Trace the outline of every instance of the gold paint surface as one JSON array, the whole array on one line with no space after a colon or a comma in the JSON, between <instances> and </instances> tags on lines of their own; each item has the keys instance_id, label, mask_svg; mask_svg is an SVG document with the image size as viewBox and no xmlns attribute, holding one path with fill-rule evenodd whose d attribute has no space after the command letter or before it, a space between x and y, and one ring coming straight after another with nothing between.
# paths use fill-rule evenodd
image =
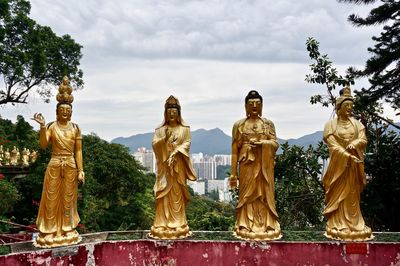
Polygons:
<instances>
[{"instance_id":1,"label":"gold paint surface","mask_svg":"<svg viewBox=\"0 0 400 266\"><path fill-rule=\"evenodd\" d=\"M353 99L351 95L350 88L345 87L336 102L336 109L337 117L326 123L324 130L323 137L329 148L330 158L329 164L326 172L322 179L325 190L325 205L324 214L327 220L325 236L332 239L351 241L361 241L373 239L371 228L366 226L360 208L360 194L366 183L366 179L364 171L364 154L367 144L367 140L364 126L358 121L351 116L353 105Z\"/></svg>"},{"instance_id":2,"label":"gold paint surface","mask_svg":"<svg viewBox=\"0 0 400 266\"><path fill-rule=\"evenodd\" d=\"M278 239L282 237L278 216L275 206L274 192L274 164L275 154L279 145L276 139L275 128L273 122L265 118L261 117L262 107L262 97L255 91L250 91L245 102L246 112L247 118L238 121L233 125L232 140L232 164L230 182L231 187L236 188L239 180L239 200L236 209L236 222L234 232L234 236L241 239L254 240L271 240ZM237 174L239 169L239 177Z\"/></svg>"},{"instance_id":3,"label":"gold paint surface","mask_svg":"<svg viewBox=\"0 0 400 266\"><path fill-rule=\"evenodd\" d=\"M63 83L60 87L57 97L59 103L57 106L57 120L46 125L44 117L40 113L36 113L33 119L40 124L40 144L42 149L45 149L50 142L52 149L52 155L47 167L44 178L42 194L36 224L40 234L34 242L35 247L45 248L69 245L79 243L81 239L78 233L75 229L79 223L80 219L77 210L77 198L78 182L84 182L84 177L82 157L82 142L81 131L77 124L70 122L72 111L72 104L73 98L71 94L72 90L66 89L69 85L68 78L64 77Z\"/></svg>"},{"instance_id":4,"label":"gold paint surface","mask_svg":"<svg viewBox=\"0 0 400 266\"><path fill-rule=\"evenodd\" d=\"M191 141L190 128L186 125L181 117L179 100L170 95L165 104L164 119L162 124L156 128L152 143L153 149L157 162L157 171L156 182L154 186L155 202L156 207L155 218L149 236L156 239L175 239L188 237L192 234L189 230L186 218L186 205L189 200L189 193L187 187L187 180L197 180L190 158L190 147Z\"/></svg>"}]
</instances>

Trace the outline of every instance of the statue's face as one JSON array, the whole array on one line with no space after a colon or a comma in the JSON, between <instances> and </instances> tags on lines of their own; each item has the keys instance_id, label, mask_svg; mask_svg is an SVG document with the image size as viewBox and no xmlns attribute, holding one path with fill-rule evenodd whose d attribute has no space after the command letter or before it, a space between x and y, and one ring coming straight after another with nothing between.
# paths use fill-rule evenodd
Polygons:
<instances>
[{"instance_id":1,"label":"statue's face","mask_svg":"<svg viewBox=\"0 0 400 266\"><path fill-rule=\"evenodd\" d=\"M57 120L63 122L65 122L70 121L72 113L72 109L70 105L66 104L62 104L58 106L57 111Z\"/></svg>"},{"instance_id":2,"label":"statue's face","mask_svg":"<svg viewBox=\"0 0 400 266\"><path fill-rule=\"evenodd\" d=\"M339 111L338 109L338 114L339 116L350 117L352 115L353 103L352 101L344 101L341 105Z\"/></svg>"},{"instance_id":3,"label":"statue's face","mask_svg":"<svg viewBox=\"0 0 400 266\"><path fill-rule=\"evenodd\" d=\"M262 103L260 99L249 99L246 104L246 112L248 116L261 116L262 108Z\"/></svg>"},{"instance_id":4,"label":"statue's face","mask_svg":"<svg viewBox=\"0 0 400 266\"><path fill-rule=\"evenodd\" d=\"M167 108L166 114L167 118L167 121L168 123L173 122L178 122L178 109L176 108Z\"/></svg>"}]
</instances>

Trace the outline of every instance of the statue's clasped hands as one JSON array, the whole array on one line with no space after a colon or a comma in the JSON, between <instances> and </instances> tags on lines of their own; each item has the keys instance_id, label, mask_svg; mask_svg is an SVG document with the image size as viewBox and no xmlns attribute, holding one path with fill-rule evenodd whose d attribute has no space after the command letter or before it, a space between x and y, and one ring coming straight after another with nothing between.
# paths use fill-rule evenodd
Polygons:
<instances>
[{"instance_id":1,"label":"statue's clasped hands","mask_svg":"<svg viewBox=\"0 0 400 266\"><path fill-rule=\"evenodd\" d=\"M176 150L172 152L169 157L167 161L169 167L171 167L173 164L175 160L175 156L177 152Z\"/></svg>"},{"instance_id":2,"label":"statue's clasped hands","mask_svg":"<svg viewBox=\"0 0 400 266\"><path fill-rule=\"evenodd\" d=\"M359 159L359 158L354 155L350 155L350 158L356 163L363 163L363 161ZM346 150L348 151L355 150L355 148L354 144L350 143L351 144L347 145Z\"/></svg>"}]
</instances>

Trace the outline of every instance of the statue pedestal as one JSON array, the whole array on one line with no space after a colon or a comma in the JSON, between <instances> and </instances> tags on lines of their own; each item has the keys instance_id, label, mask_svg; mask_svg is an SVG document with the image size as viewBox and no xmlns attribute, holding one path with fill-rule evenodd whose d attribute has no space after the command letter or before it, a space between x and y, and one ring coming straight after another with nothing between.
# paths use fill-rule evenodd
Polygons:
<instances>
[{"instance_id":1,"label":"statue pedestal","mask_svg":"<svg viewBox=\"0 0 400 266\"><path fill-rule=\"evenodd\" d=\"M216 240L151 240L147 239L133 240L107 240L97 239L87 242L87 237L82 234L83 240L82 244L50 249L34 249L27 251L0 256L0 265L44 265L48 262L52 265L128 265L135 263L139 265L277 265L400 265L400 242L349 242L329 241L309 242L279 241L257 242ZM112 238L110 231L108 239ZM193 232L195 237L197 232Z\"/></svg>"}]
</instances>

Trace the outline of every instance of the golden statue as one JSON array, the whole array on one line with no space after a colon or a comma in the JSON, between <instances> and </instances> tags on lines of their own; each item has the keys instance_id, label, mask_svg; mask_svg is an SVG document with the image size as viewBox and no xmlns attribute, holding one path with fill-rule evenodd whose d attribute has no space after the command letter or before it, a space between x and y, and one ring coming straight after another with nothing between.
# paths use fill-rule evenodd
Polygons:
<instances>
[{"instance_id":1,"label":"golden statue","mask_svg":"<svg viewBox=\"0 0 400 266\"><path fill-rule=\"evenodd\" d=\"M323 183L325 190L325 205L324 214L327 220L325 236L332 239L342 240L359 241L368 240L373 238L372 232L370 228L366 226L360 209L360 194L366 183L366 178L364 172L364 153L367 143L364 126L358 121L351 117L353 105L353 99L349 87L345 87L340 93L340 97L336 100L336 109L337 117L325 124L323 137L329 148L330 156L329 165L323 179Z\"/></svg>"},{"instance_id":2,"label":"golden statue","mask_svg":"<svg viewBox=\"0 0 400 266\"><path fill-rule=\"evenodd\" d=\"M82 142L81 131L77 124L70 122L72 111L72 95L65 92L57 95L58 104L56 110L57 120L46 125L44 117L40 113L36 113L33 119L40 124L40 146L44 150L50 142L52 149L52 155L46 170L43 183L43 189L36 224L40 233L34 243L35 247L46 248L80 243L81 239L77 231L75 230L80 220L77 210L77 196L78 182L84 182L84 176L82 154Z\"/></svg>"},{"instance_id":3,"label":"golden statue","mask_svg":"<svg viewBox=\"0 0 400 266\"><path fill-rule=\"evenodd\" d=\"M151 228L150 237L158 239L169 239L184 238L191 235L187 222L185 208L189 198L189 193L187 187L187 179L194 181L197 179L190 160L190 147L191 141L190 128L186 125L181 117L181 108L178 99L171 95L165 102L164 120L162 124L156 128L152 143L157 162L157 175L154 187L156 211L153 225Z\"/></svg>"},{"instance_id":4,"label":"golden statue","mask_svg":"<svg viewBox=\"0 0 400 266\"><path fill-rule=\"evenodd\" d=\"M32 164L36 162L37 158L37 152L35 150L31 150L33 151L29 153L29 162Z\"/></svg>"},{"instance_id":5,"label":"golden statue","mask_svg":"<svg viewBox=\"0 0 400 266\"><path fill-rule=\"evenodd\" d=\"M25 166L29 166L29 149L27 149L24 147L22 151L22 165Z\"/></svg>"},{"instance_id":6,"label":"golden statue","mask_svg":"<svg viewBox=\"0 0 400 266\"><path fill-rule=\"evenodd\" d=\"M8 147L4 153L4 165L9 166L10 164L11 156L9 150L9 149Z\"/></svg>"},{"instance_id":7,"label":"golden statue","mask_svg":"<svg viewBox=\"0 0 400 266\"><path fill-rule=\"evenodd\" d=\"M231 187L237 188L237 167L239 164L239 200L236 209L236 222L234 232L235 236L242 239L257 240L272 240L282 238L278 217L275 206L274 192L274 174L275 154L279 145L276 140L275 128L273 122L265 118L261 118L262 108L262 98L257 91L252 90L247 95L245 101L246 112L247 118L238 121L233 125L232 140L232 164L230 182Z\"/></svg>"},{"instance_id":8,"label":"golden statue","mask_svg":"<svg viewBox=\"0 0 400 266\"><path fill-rule=\"evenodd\" d=\"M10 165L15 166L18 164L18 155L19 151L17 150L16 146L13 146L13 148L10 153Z\"/></svg>"}]
</instances>

